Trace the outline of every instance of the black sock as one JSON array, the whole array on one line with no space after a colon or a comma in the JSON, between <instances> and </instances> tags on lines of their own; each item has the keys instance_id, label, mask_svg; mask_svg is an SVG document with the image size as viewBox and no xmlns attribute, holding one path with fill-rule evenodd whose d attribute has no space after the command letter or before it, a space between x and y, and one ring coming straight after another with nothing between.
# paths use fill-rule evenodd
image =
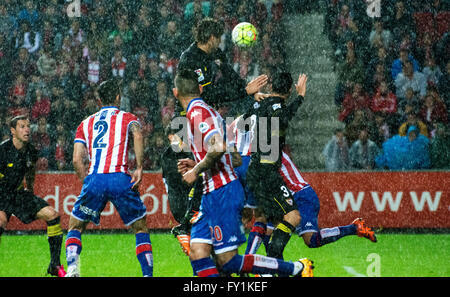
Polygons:
<instances>
[{"instance_id":1,"label":"black sock","mask_svg":"<svg viewBox=\"0 0 450 297\"><path fill-rule=\"evenodd\" d=\"M268 246L267 256L276 258L283 259L283 252L285 247L290 239L292 233L296 228L289 223L284 221L279 223L273 233Z\"/></svg>"},{"instance_id":2,"label":"black sock","mask_svg":"<svg viewBox=\"0 0 450 297\"><path fill-rule=\"evenodd\" d=\"M60 224L60 219L59 217L55 219L47 222L47 233L50 250L51 262L50 261L51 266L61 266L60 261L61 247L63 239L63 233Z\"/></svg>"}]
</instances>

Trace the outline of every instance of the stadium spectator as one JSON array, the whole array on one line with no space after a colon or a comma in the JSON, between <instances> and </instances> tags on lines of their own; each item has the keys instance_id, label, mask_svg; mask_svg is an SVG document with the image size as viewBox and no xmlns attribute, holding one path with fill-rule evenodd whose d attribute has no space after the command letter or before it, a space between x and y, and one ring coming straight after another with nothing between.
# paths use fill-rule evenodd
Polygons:
<instances>
[{"instance_id":1,"label":"stadium spectator","mask_svg":"<svg viewBox=\"0 0 450 297\"><path fill-rule=\"evenodd\" d=\"M405 97L405 93L407 88L412 88L415 93L418 93L421 98L422 98L426 95L427 85L426 79L422 72L414 71L413 65L410 61L406 61L403 66L402 73L398 74L397 78L395 79L396 95L398 97Z\"/></svg>"},{"instance_id":2,"label":"stadium spectator","mask_svg":"<svg viewBox=\"0 0 450 297\"><path fill-rule=\"evenodd\" d=\"M405 121L406 119L406 115L409 110L412 110L418 112L421 108L422 104L422 100L416 95L411 87L410 87L406 89L404 97L400 97L396 99L398 99L398 108L397 112Z\"/></svg>"},{"instance_id":3,"label":"stadium spectator","mask_svg":"<svg viewBox=\"0 0 450 297\"><path fill-rule=\"evenodd\" d=\"M436 169L450 169L450 136L449 129L447 125L440 123L436 124L435 134L431 141L430 146L430 150L431 168Z\"/></svg>"},{"instance_id":4,"label":"stadium spectator","mask_svg":"<svg viewBox=\"0 0 450 297\"><path fill-rule=\"evenodd\" d=\"M443 75L442 75L437 86L439 93L442 97L443 101L447 107L447 111L450 115L450 60L446 63Z\"/></svg>"},{"instance_id":5,"label":"stadium spectator","mask_svg":"<svg viewBox=\"0 0 450 297\"><path fill-rule=\"evenodd\" d=\"M343 129L336 129L332 138L328 141L323 150L322 154L325 158L325 167L327 171L335 171L348 170L350 166L349 165L349 149L347 141L344 135Z\"/></svg>"},{"instance_id":6,"label":"stadium spectator","mask_svg":"<svg viewBox=\"0 0 450 297\"><path fill-rule=\"evenodd\" d=\"M31 28L36 29L39 24L40 16L35 4L33 0L28 0L19 12L17 18L18 22L27 22L30 24Z\"/></svg>"},{"instance_id":7,"label":"stadium spectator","mask_svg":"<svg viewBox=\"0 0 450 297\"><path fill-rule=\"evenodd\" d=\"M174 59L178 59L181 53L182 49L184 49L186 45L184 42L182 34L178 27L177 21L173 20L169 20L167 23L167 27L159 34L158 43L160 46L160 51L167 55L168 60Z\"/></svg>"},{"instance_id":8,"label":"stadium spectator","mask_svg":"<svg viewBox=\"0 0 450 297\"><path fill-rule=\"evenodd\" d=\"M47 117L40 117L37 121L37 125L36 129L32 133L31 138L34 145L38 152L37 170L42 171L47 171L49 164L49 160L51 156L51 140L49 132L48 132L51 128L47 121Z\"/></svg>"},{"instance_id":9,"label":"stadium spectator","mask_svg":"<svg viewBox=\"0 0 450 297\"><path fill-rule=\"evenodd\" d=\"M381 19L376 19L373 25L373 29L370 33L369 37L369 41L371 46L376 49L382 47L388 49L390 49L392 44L392 36L391 32L383 27L383 23Z\"/></svg>"},{"instance_id":10,"label":"stadium spectator","mask_svg":"<svg viewBox=\"0 0 450 297\"><path fill-rule=\"evenodd\" d=\"M386 115L391 114L395 114L397 111L397 99L394 93L388 89L388 85L385 81L381 81L377 90L375 94L372 98L370 108L374 113L379 112L386 114Z\"/></svg>"},{"instance_id":11,"label":"stadium spectator","mask_svg":"<svg viewBox=\"0 0 450 297\"><path fill-rule=\"evenodd\" d=\"M423 121L422 122L418 116L417 111L411 110L405 115L407 116L406 121L401 124L399 128L398 133L400 136L407 136L407 132L409 129L409 127L414 126L418 128L421 134L428 138L429 135L427 126Z\"/></svg>"},{"instance_id":12,"label":"stadium spectator","mask_svg":"<svg viewBox=\"0 0 450 297\"><path fill-rule=\"evenodd\" d=\"M32 122L36 122L39 118L43 117L47 117L50 115L51 107L51 103L49 98L44 96L43 97L42 90L38 88L38 89L35 90L35 95L32 101L31 118Z\"/></svg>"},{"instance_id":13,"label":"stadium spectator","mask_svg":"<svg viewBox=\"0 0 450 297\"><path fill-rule=\"evenodd\" d=\"M375 160L377 167L382 168L387 168L391 170L413 170L430 168L430 163L429 142L428 138L419 133L419 129L415 126L410 126L407 133L407 136L396 135L383 143L383 151L377 156Z\"/></svg>"},{"instance_id":14,"label":"stadium spectator","mask_svg":"<svg viewBox=\"0 0 450 297\"><path fill-rule=\"evenodd\" d=\"M443 74L439 66L435 64L435 59L433 56L428 56L424 65L423 71L422 71L425 76L428 85L434 86L438 86L439 81Z\"/></svg>"},{"instance_id":15,"label":"stadium spectator","mask_svg":"<svg viewBox=\"0 0 450 297\"><path fill-rule=\"evenodd\" d=\"M412 63L413 68L414 72L419 70L419 65L418 63L410 53L408 49L400 49L398 58L394 60L391 66L391 71L392 79L395 80L400 73L402 73L405 63L410 62Z\"/></svg>"},{"instance_id":16,"label":"stadium spectator","mask_svg":"<svg viewBox=\"0 0 450 297\"><path fill-rule=\"evenodd\" d=\"M347 42L347 48L346 57L345 61L337 65L338 78L338 82L336 87L335 100L335 104L340 107L345 97L345 93L352 89L355 83L363 83L365 71L364 66L360 59L357 58L353 42Z\"/></svg>"},{"instance_id":17,"label":"stadium spectator","mask_svg":"<svg viewBox=\"0 0 450 297\"><path fill-rule=\"evenodd\" d=\"M378 155L379 151L378 147L375 142L369 139L369 133L367 127L362 126L359 131L359 135L358 140L353 143L350 148L349 153L349 158L351 167L357 169L370 170L374 168L375 162L375 157Z\"/></svg>"},{"instance_id":18,"label":"stadium spectator","mask_svg":"<svg viewBox=\"0 0 450 297\"><path fill-rule=\"evenodd\" d=\"M394 42L399 42L401 38L405 33L410 34L414 32L414 23L412 17L407 8L404 1L396 1L394 5L395 5L393 12L388 17L388 21L385 22L390 26L388 27L393 34ZM392 1L391 3L387 3L387 5L391 5Z\"/></svg>"},{"instance_id":19,"label":"stadium spectator","mask_svg":"<svg viewBox=\"0 0 450 297\"><path fill-rule=\"evenodd\" d=\"M41 54L36 63L37 68L44 81L51 81L54 77L56 74L57 67L57 63L54 57L53 57L51 48L48 45L43 47Z\"/></svg>"},{"instance_id":20,"label":"stadium spectator","mask_svg":"<svg viewBox=\"0 0 450 297\"><path fill-rule=\"evenodd\" d=\"M19 26L19 30L16 35L17 35L15 39L15 47L16 49L21 48L25 48L31 54L37 54L37 52L40 47L41 41L40 42L41 37L39 32L37 31L32 30L30 23L27 21L22 21Z\"/></svg>"},{"instance_id":21,"label":"stadium spectator","mask_svg":"<svg viewBox=\"0 0 450 297\"><path fill-rule=\"evenodd\" d=\"M122 51L118 50L116 51L115 51L114 55L111 60L111 73L112 77L118 78L120 79L124 79L125 77L127 65L127 60L123 55Z\"/></svg>"},{"instance_id":22,"label":"stadium spectator","mask_svg":"<svg viewBox=\"0 0 450 297\"><path fill-rule=\"evenodd\" d=\"M354 113L359 110L369 113L370 111L370 99L360 83L355 83L352 91L347 93L344 100L342 104L342 108L338 116L338 120L345 123L348 123L352 121L354 116Z\"/></svg>"},{"instance_id":23,"label":"stadium spectator","mask_svg":"<svg viewBox=\"0 0 450 297\"><path fill-rule=\"evenodd\" d=\"M447 109L444 103L436 98L431 94L427 94L425 98L424 103L419 113L420 119L427 125L428 131L432 131L434 123L440 123L447 124L448 120Z\"/></svg>"},{"instance_id":24,"label":"stadium spectator","mask_svg":"<svg viewBox=\"0 0 450 297\"><path fill-rule=\"evenodd\" d=\"M388 123L384 114L382 113L375 113L374 116L375 127L376 129L372 135L372 139L376 144L379 148L381 148L383 143L384 142L391 137L391 131L395 131L399 130L397 128L393 129L391 128L392 124L390 126Z\"/></svg>"}]
</instances>

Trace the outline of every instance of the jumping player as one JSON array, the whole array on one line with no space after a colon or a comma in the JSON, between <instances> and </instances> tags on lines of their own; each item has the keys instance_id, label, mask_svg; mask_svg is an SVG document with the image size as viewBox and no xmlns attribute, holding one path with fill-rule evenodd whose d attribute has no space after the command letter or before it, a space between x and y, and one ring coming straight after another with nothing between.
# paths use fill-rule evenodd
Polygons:
<instances>
[{"instance_id":1,"label":"jumping player","mask_svg":"<svg viewBox=\"0 0 450 297\"><path fill-rule=\"evenodd\" d=\"M233 169L231 153L226 152L225 129L223 120L217 112L207 104L200 96L202 89L194 72L190 70L178 72L175 81L174 94L186 112L188 123L189 143L196 162L195 166L180 164L179 168L183 175L183 180L189 184L196 181L200 173L203 173L203 195L199 215L191 230L191 251L190 258L194 273L200 276L218 276L218 268L227 273L235 273L274 274L312 276L313 267L310 260L304 259L294 262L288 262L278 259L257 255L248 255L242 256L237 253L238 246L246 241L240 215L243 205L243 189ZM210 257L213 249L216 256L217 267Z\"/></svg>"},{"instance_id":2,"label":"jumping player","mask_svg":"<svg viewBox=\"0 0 450 297\"><path fill-rule=\"evenodd\" d=\"M282 159L281 153L284 148L287 128L290 120L303 102L306 91L307 76L303 74L299 76L298 81L295 87L298 96L287 104L286 102L291 92L293 81L291 75L286 72L276 72L272 79L272 92L271 96L262 101L251 117L254 124L252 128L257 136L256 150L252 155L247 174L247 181L250 189L255 196L258 208L256 217L263 217L267 220L274 223L276 227L268 245L267 255L277 258L282 258L284 249L293 233L300 222L300 215L298 208L279 171ZM264 147L269 145L269 149Z\"/></svg>"},{"instance_id":3,"label":"jumping player","mask_svg":"<svg viewBox=\"0 0 450 297\"><path fill-rule=\"evenodd\" d=\"M29 141L30 137L30 122L27 116L17 116L10 121L10 129L12 138L0 143L0 237L3 232L10 218L13 214L23 223L28 224L38 219L44 220L47 224L47 236L50 249L51 260L46 272L54 276L64 277L66 274L63 267L60 263L60 257L63 234L60 224L60 214L44 200L34 195L35 168L35 164L37 160L37 151ZM22 183L25 179L26 187Z\"/></svg>"},{"instance_id":4,"label":"jumping player","mask_svg":"<svg viewBox=\"0 0 450 297\"><path fill-rule=\"evenodd\" d=\"M208 104L241 100L249 96L255 95L256 100L264 99L264 95L258 92L262 87L267 84L267 75L261 75L256 78L247 84L234 70L227 60L226 56L219 47L224 30L224 26L222 22L211 18L205 18L198 23L194 30L194 36L195 42L190 45L181 55L177 71L186 70L192 71L197 75L198 83L203 86L202 97Z\"/></svg>"},{"instance_id":5,"label":"jumping player","mask_svg":"<svg viewBox=\"0 0 450 297\"><path fill-rule=\"evenodd\" d=\"M152 247L146 223L146 208L140 198L138 190L142 177L143 170L142 165L144 146L140 123L135 115L119 110L117 106L120 106L120 90L116 81L109 80L102 83L97 89L98 99L103 107L96 113L90 116L81 123L77 129L74 147L73 162L77 176L83 182L83 186L71 213L66 241L66 255L68 267L68 276L80 276L79 257L82 249L81 240L81 235L90 221L98 225L100 221L100 214L108 201L112 202L125 225L131 226L136 238L136 253L144 276L153 276L153 264ZM136 158L136 169L131 176L128 170L128 143L132 136ZM85 168L84 159L89 158L89 167Z\"/></svg>"}]
</instances>

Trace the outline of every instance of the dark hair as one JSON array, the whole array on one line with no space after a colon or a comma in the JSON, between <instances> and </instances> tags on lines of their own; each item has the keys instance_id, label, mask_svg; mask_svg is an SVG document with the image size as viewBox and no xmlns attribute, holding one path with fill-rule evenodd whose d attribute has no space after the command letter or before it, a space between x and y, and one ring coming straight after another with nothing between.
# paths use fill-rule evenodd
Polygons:
<instances>
[{"instance_id":1,"label":"dark hair","mask_svg":"<svg viewBox=\"0 0 450 297\"><path fill-rule=\"evenodd\" d=\"M115 103L117 95L120 95L120 89L118 81L114 79L110 79L103 82L98 86L97 91L98 96L104 105L113 104Z\"/></svg>"},{"instance_id":2,"label":"dark hair","mask_svg":"<svg viewBox=\"0 0 450 297\"><path fill-rule=\"evenodd\" d=\"M178 72L175 78L174 82L179 94L179 96L196 96L200 95L199 83L198 82L198 77L194 70L189 70L185 69Z\"/></svg>"},{"instance_id":3,"label":"dark hair","mask_svg":"<svg viewBox=\"0 0 450 297\"><path fill-rule=\"evenodd\" d=\"M26 115L19 115L11 119L10 124L10 128L12 128L16 129L18 121L23 120L29 120L29 117Z\"/></svg>"},{"instance_id":4,"label":"dark hair","mask_svg":"<svg viewBox=\"0 0 450 297\"><path fill-rule=\"evenodd\" d=\"M196 42L202 44L206 43L210 38L212 36L216 36L214 37L220 38L224 31L224 26L222 22L211 18L205 18L200 21L194 29L193 32L194 37Z\"/></svg>"},{"instance_id":5,"label":"dark hair","mask_svg":"<svg viewBox=\"0 0 450 297\"><path fill-rule=\"evenodd\" d=\"M289 94L290 90L293 83L293 80L289 72L276 72L273 77L272 80L272 91L276 93L283 94Z\"/></svg>"}]
</instances>

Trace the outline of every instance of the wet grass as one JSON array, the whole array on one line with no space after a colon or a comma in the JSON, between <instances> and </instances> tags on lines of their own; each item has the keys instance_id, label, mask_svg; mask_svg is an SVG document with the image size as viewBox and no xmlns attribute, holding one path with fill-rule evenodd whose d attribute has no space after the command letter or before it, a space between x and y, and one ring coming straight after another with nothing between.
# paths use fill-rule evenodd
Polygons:
<instances>
[{"instance_id":1,"label":"wet grass","mask_svg":"<svg viewBox=\"0 0 450 297\"><path fill-rule=\"evenodd\" d=\"M377 244L355 236L344 237L337 242L315 249L308 249L300 237L293 236L285 250L285 259L290 260L307 257L315 261L315 275L329 277L373 276L392 277L450 277L450 234L379 234ZM134 234L84 234L82 238L83 248L81 256L81 270L82 276L91 277L141 277L140 267L135 255L135 243ZM49 260L49 250L46 235L3 235L0 247L0 277L40 277L46 275L46 270ZM167 277L184 276L192 276L192 271L189 260L182 252L177 241L169 233L151 233L154 257L154 275ZM61 262L65 265L65 252L61 251ZM243 253L246 247L242 245L239 252ZM261 247L259 252L263 253L265 248Z\"/></svg>"}]
</instances>

